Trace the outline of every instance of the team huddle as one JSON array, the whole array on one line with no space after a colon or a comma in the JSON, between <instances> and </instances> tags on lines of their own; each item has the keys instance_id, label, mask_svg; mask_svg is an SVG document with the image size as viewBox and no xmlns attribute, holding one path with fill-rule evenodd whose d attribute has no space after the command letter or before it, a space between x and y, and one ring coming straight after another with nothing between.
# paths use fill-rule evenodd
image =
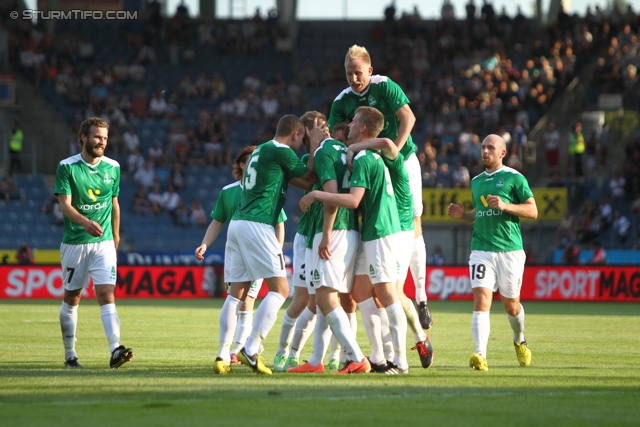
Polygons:
<instances>
[{"instance_id":1,"label":"team huddle","mask_svg":"<svg viewBox=\"0 0 640 427\"><path fill-rule=\"evenodd\" d=\"M426 253L421 227L422 199L420 168L410 133L415 121L407 96L397 84L385 76L372 75L370 56L364 47L352 46L344 59L348 86L334 101L329 118L314 110L299 117L287 114L279 120L274 138L256 147L244 147L236 158L233 174L238 181L223 188L211 214L212 220L195 255L199 261L219 234L225 222L229 222L224 263L228 294L220 314L220 348L213 367L216 374L232 373L232 365L242 363L258 373L325 373L325 356L329 349L328 369L344 374L357 373L408 374L407 334L410 329L423 368L429 368L434 362L434 349L425 331L433 325L425 291ZM525 264L518 218L537 216L537 208L526 179L516 171L501 164L507 150L503 138L491 134L481 143L485 171L472 180L474 210L466 213L462 205L449 205L449 216L474 223L470 269L474 298L472 328L475 350L469 365L476 370L488 370L486 359L492 291L499 290L514 334L513 339L519 364L528 367L532 357L524 336L524 310L518 299ZM79 240L75 252L88 251L87 256L61 256L65 274L65 299L60 313L67 367L80 367L74 347L80 291L91 273L112 351L112 368L116 368L132 358L132 350L119 344L119 325L113 295L115 284L115 261L108 265L101 248L84 247L99 242L115 254L119 225L118 184L103 197L103 218L96 224L74 208L95 193L78 190L73 176L62 176L69 158L58 167L56 194L67 200L64 243L76 243L67 240L67 228L93 236L90 244ZM284 204L289 184L306 191L298 203L302 212L294 243L294 296L283 318L272 370L264 363L262 343L273 327L289 293L282 247L284 240ZM74 161L82 168L101 170L93 164L114 164L111 179L119 182L119 165L102 155L107 141L98 140L99 153L88 144L97 130L104 127L90 124L80 158ZM366 357L356 339L356 308L359 312L371 349ZM416 306L404 293L404 282L410 270L416 286ZM313 331L313 350L307 362L300 363L300 352ZM253 304L263 280L269 291L253 315ZM95 257L100 261L83 266L83 276L72 281L76 264ZM300 160L296 154L304 144L307 154ZM97 176L106 183L109 177Z\"/></svg>"}]
</instances>

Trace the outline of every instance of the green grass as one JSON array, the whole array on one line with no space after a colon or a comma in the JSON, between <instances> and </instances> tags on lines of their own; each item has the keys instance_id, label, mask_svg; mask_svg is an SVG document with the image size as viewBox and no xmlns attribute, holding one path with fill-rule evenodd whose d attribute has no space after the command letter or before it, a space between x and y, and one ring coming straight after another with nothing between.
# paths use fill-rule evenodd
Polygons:
<instances>
[{"instance_id":1,"label":"green grass","mask_svg":"<svg viewBox=\"0 0 640 427\"><path fill-rule=\"evenodd\" d=\"M527 337L534 356L531 368L518 367L508 322L500 304L494 304L488 353L489 372L472 372L467 363L473 349L470 330L471 302L430 302L435 324L430 334L437 355L433 368L422 370L416 352L410 352L411 373L407 376L356 375L340 376L330 374L258 376L242 365L226 376L215 376L211 368L218 347L218 318L222 300L119 300L118 305L124 345L134 347L135 359L118 370L108 369L108 349L96 302L87 300L80 305L77 349L85 370L64 370L58 315L60 301L44 300L0 301L0 425L7 426L222 426L294 426L328 425L337 426L456 425L465 426L540 425L565 426L638 425L640 417L640 307L636 304L526 302ZM282 313L265 344L268 365L273 361ZM369 352L362 326L357 334L364 351ZM309 356L311 340L302 356Z\"/></svg>"}]
</instances>

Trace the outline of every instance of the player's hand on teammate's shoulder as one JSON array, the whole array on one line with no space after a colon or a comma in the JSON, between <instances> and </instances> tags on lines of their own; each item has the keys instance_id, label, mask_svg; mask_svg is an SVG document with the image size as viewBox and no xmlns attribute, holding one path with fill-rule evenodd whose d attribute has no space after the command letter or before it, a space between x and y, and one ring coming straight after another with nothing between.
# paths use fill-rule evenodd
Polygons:
<instances>
[{"instance_id":1,"label":"player's hand on teammate's shoulder","mask_svg":"<svg viewBox=\"0 0 640 427\"><path fill-rule=\"evenodd\" d=\"M347 167L350 172L353 172L353 160L356 154L357 153L353 150L347 150L346 155L346 157Z\"/></svg>"}]
</instances>

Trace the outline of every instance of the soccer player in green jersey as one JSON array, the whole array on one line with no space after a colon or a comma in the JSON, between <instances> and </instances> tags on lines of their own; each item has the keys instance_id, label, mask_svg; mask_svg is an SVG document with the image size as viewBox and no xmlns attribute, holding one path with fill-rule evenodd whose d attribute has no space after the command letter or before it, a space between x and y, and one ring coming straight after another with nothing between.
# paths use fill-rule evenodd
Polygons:
<instances>
[{"instance_id":1,"label":"soccer player in green jersey","mask_svg":"<svg viewBox=\"0 0 640 427\"><path fill-rule=\"evenodd\" d=\"M284 314L280 331L279 344L274 357L274 372L285 372L289 369L299 365L299 356L302 348L315 327L316 315L315 294L310 294L308 287L306 269L307 263L306 259L311 249L307 249L307 244L311 223L310 212L301 212L298 228L293 241L293 280L294 294L292 300ZM309 154L305 154L301 159L305 164L308 160ZM308 149L308 138L305 138L304 146ZM304 122L304 116L300 119Z\"/></svg>"},{"instance_id":2,"label":"soccer player in green jersey","mask_svg":"<svg viewBox=\"0 0 640 427\"><path fill-rule=\"evenodd\" d=\"M246 282L264 278L269 291L257 310L252 331L244 346L238 354L238 359L259 374L272 374L271 370L265 366L262 358L258 356L261 343L273 326L278 312L289 293L282 249L275 236L274 227L285 200L288 184L291 183L303 189L310 189L315 176L313 169L313 155L306 166L296 155L307 132L298 117L287 115L279 119L274 139L257 146L249 158L244 174L242 197L229 225L225 250L225 274L228 282ZM310 150L313 152L317 147L319 140L311 138Z\"/></svg>"},{"instance_id":3,"label":"soccer player in green jersey","mask_svg":"<svg viewBox=\"0 0 640 427\"><path fill-rule=\"evenodd\" d=\"M416 299L421 324L424 329L429 329L433 323L428 306L425 286L426 274L426 249L422 232L421 219L423 210L421 169L416 154L416 148L410 133L416 121L415 117L409 106L409 100L399 85L386 76L374 75L369 53L364 47L355 45L349 48L345 58L345 68L347 81L349 86L336 97L332 105L328 123L332 132L335 124L353 119L356 109L361 106L368 106L378 109L384 116L384 127L378 136L392 139L403 156L413 197L414 237L412 257L410 261L410 267L416 288Z\"/></svg>"},{"instance_id":4,"label":"soccer player in green jersey","mask_svg":"<svg viewBox=\"0 0 640 427\"><path fill-rule=\"evenodd\" d=\"M434 358L434 352L429 338L420 325L417 311L412 302L404 293L404 286L412 253L414 237L413 202L410 188L408 175L405 168L403 158L396 145L389 138L377 138L351 144L348 149L347 156L347 162L351 166L353 157L359 152L366 149L379 150L385 165L388 169L396 200L400 225L400 232L396 234L396 249L399 266L399 273L396 290L407 317L408 326L413 332L415 345L412 349L417 350L423 367L428 368L432 365ZM370 306L373 311L373 302L368 298L360 303L362 313ZM372 364L374 371L386 373L384 369L377 369ZM368 281L367 275L360 275L361 280ZM385 323L385 319L381 319L381 325ZM388 335L385 330L382 335ZM385 368L390 365L387 361ZM384 312L379 313L384 317ZM377 324L377 320L373 323Z\"/></svg>"},{"instance_id":5,"label":"soccer player in green jersey","mask_svg":"<svg viewBox=\"0 0 640 427\"><path fill-rule=\"evenodd\" d=\"M60 250L64 285L64 294L59 316L65 352L65 366L69 368L81 368L75 348L78 311L83 289L89 285L89 276L93 280L95 294L100 307L101 318L111 351L110 367L116 369L133 357L132 349L120 344L120 323L115 304L114 292L117 278L117 249L119 242L120 209L118 201L120 177L120 164L104 155L108 138L108 124L100 118L92 117L81 123L78 135L79 142L82 147L81 153L61 161L57 167L54 193L58 198L61 211L64 216L64 234Z\"/></svg>"},{"instance_id":6,"label":"soccer player in green jersey","mask_svg":"<svg viewBox=\"0 0 640 427\"><path fill-rule=\"evenodd\" d=\"M363 252L363 260L368 269L370 280L380 301L385 308L388 316L395 355L394 362L401 372L408 372L409 367L406 358L406 343L407 321L402 305L397 295L396 284L398 273L398 265L395 249L395 234L400 231L397 208L393 188L388 171L380 155L370 150L363 150L355 157L349 184L350 188L349 193L337 194L321 191L312 191L301 199L300 206L305 211L314 200L319 200L326 204L353 209L359 206L362 210L362 221L361 236ZM372 107L359 107L349 127L349 142L353 143L377 137L384 124L384 118L381 112ZM341 370L348 372L360 372L364 363L352 360ZM371 369L369 362L365 368Z\"/></svg>"},{"instance_id":7,"label":"soccer player in green jersey","mask_svg":"<svg viewBox=\"0 0 640 427\"><path fill-rule=\"evenodd\" d=\"M470 277L474 300L474 308L472 320L472 332L475 348L475 352L470 359L470 366L476 370L487 371L487 346L490 330L490 314L493 292L500 290L501 299L513 332L513 340L518 361L521 366L530 366L531 354L524 336L525 312L519 300L525 261L519 218L537 218L538 210L531 190L525 177L515 170L502 164L507 153L506 144L503 138L497 135L491 134L486 137L482 143L482 159L485 171L474 178L471 183L473 209L467 213L462 203L450 204L448 208L448 216L474 224L471 245L471 252L469 262Z\"/></svg>"},{"instance_id":8,"label":"soccer player in green jersey","mask_svg":"<svg viewBox=\"0 0 640 427\"><path fill-rule=\"evenodd\" d=\"M214 363L214 373L219 374L227 374L231 372L231 364L238 364L236 353L243 347L252 327L253 317L253 306L262 285L262 279L251 282L228 283L228 294L220 313L220 347L218 355ZM195 256L198 261L202 261L207 249L216 239L219 235L225 222L229 222L239 204L242 192L241 180L249 157L254 150L256 146L249 146L243 148L236 157L233 168L232 175L239 180L222 188L211 215L212 220L199 247L195 251ZM281 247L284 242L284 223L286 216L283 210L274 229ZM233 350L231 348L234 329L236 338Z\"/></svg>"},{"instance_id":9,"label":"soccer player in green jersey","mask_svg":"<svg viewBox=\"0 0 640 427\"><path fill-rule=\"evenodd\" d=\"M313 219L313 227L309 236L312 240L311 263L309 276L316 294L315 302L318 308L314 333L313 352L308 361L302 365L288 370L291 373L324 373L323 359L329 345L332 331L346 352L349 359L360 362L366 359L358 345L348 316L341 305L339 294L350 294L358 235L356 228L356 219L353 209L340 208L330 204L320 204ZM346 145L331 138L327 131L324 139L314 154L315 169L318 180L316 187L334 194L348 192L349 180L346 159ZM324 116L317 112L308 112L301 119L309 129L313 124L311 118L324 121Z\"/></svg>"}]
</instances>

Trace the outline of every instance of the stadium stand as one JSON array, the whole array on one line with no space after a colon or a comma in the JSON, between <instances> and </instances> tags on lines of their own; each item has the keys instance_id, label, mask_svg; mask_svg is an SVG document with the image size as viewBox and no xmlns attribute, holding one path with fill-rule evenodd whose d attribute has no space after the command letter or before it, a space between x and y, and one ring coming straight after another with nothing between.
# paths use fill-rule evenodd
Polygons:
<instances>
[{"instance_id":1,"label":"stadium stand","mask_svg":"<svg viewBox=\"0 0 640 427\"><path fill-rule=\"evenodd\" d=\"M467 168L471 177L480 172L477 147L482 135L490 132L503 134L510 142L511 164L533 180L532 185L546 186L549 176L535 172L544 168L543 144L527 138L558 104L576 76L595 68L593 83L585 89L588 103L595 104L600 93L623 92L626 105L636 109L640 84L637 78L639 18L631 8L624 13L614 8L608 16L562 16L541 28L528 17L500 15L495 22L452 20L425 21L408 14L393 22L303 22L292 50L283 49L275 20L256 16L242 20L197 21L179 9L168 18L153 10L136 22L118 21L64 20L59 22L52 40L40 25L10 29L12 40L10 54L15 70L29 80L74 130L85 117L97 115L111 122L108 154L122 164L121 194L123 247L130 250L182 249L196 247L206 230L189 223L191 201L198 200L209 213L221 188L232 181L229 166L238 148L271 139L279 115L316 109L327 114L333 98L344 88L343 54L351 44L362 44L370 50L375 73L388 75L402 86L418 119L412 134L420 153L425 187L469 185L453 181L453 170ZM61 226L56 224L50 199L53 181L40 175L17 175L16 179L27 200L0 202L3 221L0 247L14 248L20 240L39 248L57 248L62 234ZM628 218L630 236L621 245L610 229L596 232L606 248L631 249L638 239L640 187L640 132L639 128L627 135L622 149L599 153L598 162L618 165L625 180L623 196L614 200L612 208ZM177 188L183 202L177 215L133 210L139 184L140 157L150 162L161 195L170 183ZM568 188L577 225L583 222L584 200L596 203L610 192L609 182L615 170L604 166L574 181L562 161L562 184ZM289 220L286 224L287 241L291 241L297 227L299 191L292 190L285 207ZM550 262L558 261L553 248L539 247L547 239L538 237L535 250ZM525 227L525 234L553 236L556 224L551 227ZM125 134L131 126L138 137L139 157ZM568 129L562 129L561 148L566 151ZM582 196L571 199L572 186L582 188ZM597 135L603 147L608 136L606 128ZM563 111L566 116L576 117L572 105ZM224 234L214 245L223 248ZM78 148L71 139L69 153Z\"/></svg>"}]
</instances>

